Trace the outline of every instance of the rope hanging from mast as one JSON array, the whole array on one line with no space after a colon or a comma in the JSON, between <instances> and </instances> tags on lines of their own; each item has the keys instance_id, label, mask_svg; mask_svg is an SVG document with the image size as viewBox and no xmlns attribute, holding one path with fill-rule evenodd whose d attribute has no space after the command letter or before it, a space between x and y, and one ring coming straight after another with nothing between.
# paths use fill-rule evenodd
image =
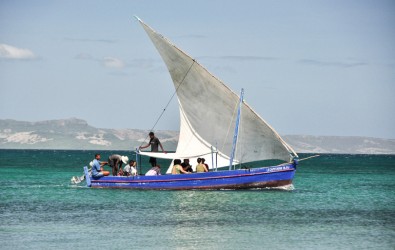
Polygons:
<instances>
[{"instance_id":1,"label":"rope hanging from mast","mask_svg":"<svg viewBox=\"0 0 395 250\"><path fill-rule=\"evenodd\" d=\"M181 85L183 84L185 79L189 73L193 65L195 64L196 60L194 59L192 59L193 61L180 83L177 87L167 103L163 109L161 113L154 124L150 131L154 131L154 129L161 118L169 105L176 94ZM145 140L147 140L148 136L146 136L146 137L143 142L142 142L140 146L143 145Z\"/></svg>"}]
</instances>

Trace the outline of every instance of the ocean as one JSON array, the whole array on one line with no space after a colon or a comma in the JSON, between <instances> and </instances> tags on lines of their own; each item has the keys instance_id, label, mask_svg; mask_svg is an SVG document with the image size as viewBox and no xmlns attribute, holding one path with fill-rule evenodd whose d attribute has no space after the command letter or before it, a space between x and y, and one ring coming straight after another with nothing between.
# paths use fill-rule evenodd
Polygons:
<instances>
[{"instance_id":1,"label":"ocean","mask_svg":"<svg viewBox=\"0 0 395 250\"><path fill-rule=\"evenodd\" d=\"M93 159L95 151L29 150L0 150L0 235L1 249L228 249L395 249L395 155L340 155L328 154L312 159L300 162L294 181L294 190L198 191L144 191L100 189L92 189L79 185L71 185L70 178L75 175L82 175L82 167ZM114 152L100 151L103 160ZM148 169L148 160L144 159L143 172ZM129 152L117 151L116 153L132 155ZM311 155L302 153L301 158ZM159 162L164 166L169 162Z\"/></svg>"}]
</instances>

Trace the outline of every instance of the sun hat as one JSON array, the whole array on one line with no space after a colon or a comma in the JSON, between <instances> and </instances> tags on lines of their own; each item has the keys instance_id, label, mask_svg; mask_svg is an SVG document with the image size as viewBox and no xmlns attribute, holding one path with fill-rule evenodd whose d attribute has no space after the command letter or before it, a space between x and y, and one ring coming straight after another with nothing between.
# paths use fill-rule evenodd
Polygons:
<instances>
[{"instance_id":1,"label":"sun hat","mask_svg":"<svg viewBox=\"0 0 395 250\"><path fill-rule=\"evenodd\" d=\"M130 159L126 156L121 156L122 162L125 164L127 164L129 160Z\"/></svg>"}]
</instances>

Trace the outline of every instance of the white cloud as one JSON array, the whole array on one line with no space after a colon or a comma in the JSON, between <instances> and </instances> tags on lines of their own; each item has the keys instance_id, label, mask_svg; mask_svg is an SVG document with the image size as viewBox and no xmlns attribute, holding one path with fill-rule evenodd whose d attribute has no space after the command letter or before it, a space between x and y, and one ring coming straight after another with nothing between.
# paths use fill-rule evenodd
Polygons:
<instances>
[{"instance_id":1,"label":"white cloud","mask_svg":"<svg viewBox=\"0 0 395 250\"><path fill-rule=\"evenodd\" d=\"M77 55L74 58L78 60L84 60L97 62L104 66L105 67L110 68L114 68L121 69L126 67L127 66L125 62L118 58L107 56L100 59L95 57L90 54L86 53L81 53Z\"/></svg>"},{"instance_id":2,"label":"white cloud","mask_svg":"<svg viewBox=\"0 0 395 250\"><path fill-rule=\"evenodd\" d=\"M27 49L18 48L10 45L4 44L0 44L0 58L11 59L17 60L24 59L32 59L36 58L36 57L33 52Z\"/></svg>"},{"instance_id":3,"label":"white cloud","mask_svg":"<svg viewBox=\"0 0 395 250\"><path fill-rule=\"evenodd\" d=\"M79 38L65 38L66 41L84 42L91 42L108 43L114 43L118 42L116 40L108 39L95 39Z\"/></svg>"},{"instance_id":4,"label":"white cloud","mask_svg":"<svg viewBox=\"0 0 395 250\"><path fill-rule=\"evenodd\" d=\"M324 61L312 59L303 59L299 61L299 62L303 64L317 66L321 66L325 67L327 66L332 67L349 68L353 67L364 66L368 65L367 63L359 61Z\"/></svg>"},{"instance_id":5,"label":"white cloud","mask_svg":"<svg viewBox=\"0 0 395 250\"><path fill-rule=\"evenodd\" d=\"M93 56L87 53L81 53L77 55L76 54L75 59L86 60L96 60L92 57Z\"/></svg>"},{"instance_id":6,"label":"white cloud","mask_svg":"<svg viewBox=\"0 0 395 250\"><path fill-rule=\"evenodd\" d=\"M117 58L111 57L104 57L103 60L103 64L105 67L112 68L124 68L125 66L124 62L121 60Z\"/></svg>"}]
</instances>

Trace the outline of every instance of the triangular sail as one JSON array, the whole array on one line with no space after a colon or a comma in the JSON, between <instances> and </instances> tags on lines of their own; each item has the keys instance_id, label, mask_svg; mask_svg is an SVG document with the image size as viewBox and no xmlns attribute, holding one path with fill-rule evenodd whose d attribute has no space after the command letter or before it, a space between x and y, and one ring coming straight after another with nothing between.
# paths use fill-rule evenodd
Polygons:
<instances>
[{"instance_id":1,"label":"triangular sail","mask_svg":"<svg viewBox=\"0 0 395 250\"><path fill-rule=\"evenodd\" d=\"M218 165L219 166L224 166L229 163L229 157L222 152L215 150L215 154L216 155L212 156L212 152L213 150L212 145L199 136L196 131L192 128L184 112L181 104L179 105L180 115L180 128L179 141L177 147L176 153L167 153L167 154L147 152L140 152L141 155L166 159L189 159L194 168L197 164L197 158L205 158L207 163L211 169ZM171 174L172 163L167 172ZM237 164L239 162L233 159L233 164Z\"/></svg>"},{"instance_id":2,"label":"triangular sail","mask_svg":"<svg viewBox=\"0 0 395 250\"><path fill-rule=\"evenodd\" d=\"M175 87L180 106L181 117L183 114L190 130L186 132L195 134L196 143L196 148L210 148L211 145L218 145L218 149L228 160L232 145L232 136L227 133L234 130L234 109L239 100L238 96L224 84L210 73L192 58L178 48L161 35L157 33L150 27L138 19L147 33L163 59L169 71ZM238 143L238 148L242 148L243 153L237 161L249 162L270 159L276 159L289 161L292 154L297 155L268 124L244 102L242 105L241 119L243 128L239 135L240 139ZM180 138L176 153L189 152L189 144L183 141L182 135L186 129L181 118Z\"/></svg>"}]
</instances>

